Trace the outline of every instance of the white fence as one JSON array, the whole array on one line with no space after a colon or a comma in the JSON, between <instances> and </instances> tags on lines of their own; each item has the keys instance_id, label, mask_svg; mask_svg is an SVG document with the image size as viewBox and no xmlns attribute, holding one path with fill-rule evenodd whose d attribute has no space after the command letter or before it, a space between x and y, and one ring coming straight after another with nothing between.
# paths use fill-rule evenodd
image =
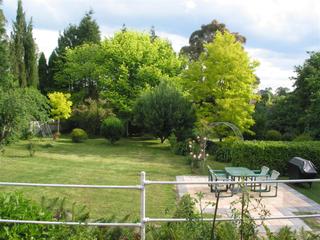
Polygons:
<instances>
[{"instance_id":1,"label":"white fence","mask_svg":"<svg viewBox=\"0 0 320 240\"><path fill-rule=\"evenodd\" d=\"M30 183L1 182L0 181L0 186L34 187L43 187L66 188L80 188L103 189L112 189L135 190L140 190L140 222L136 223L106 223L84 222L69 222L47 221L21 220L9 219L0 219L0 223L32 224L57 225L72 225L95 226L122 227L127 227L140 228L141 240L146 240L146 224L153 222L183 222L190 221L190 219L182 218L148 218L146 215L146 185L175 185L208 184L243 184L262 183L297 183L316 182L320 182L320 179L310 179L288 180L278 180L256 181L227 181L229 182L221 181L188 181L152 181L146 180L146 176L145 172L141 172L140 177L140 185L117 186L111 185L88 185L66 184L52 184ZM309 218L320 217L320 214L311 214L307 215L287 216L272 216L260 218L254 218L254 220L273 220L282 219L305 218ZM216 221L238 221L241 219L229 218L217 218ZM213 218L205 218L204 221L213 221Z\"/></svg>"}]
</instances>

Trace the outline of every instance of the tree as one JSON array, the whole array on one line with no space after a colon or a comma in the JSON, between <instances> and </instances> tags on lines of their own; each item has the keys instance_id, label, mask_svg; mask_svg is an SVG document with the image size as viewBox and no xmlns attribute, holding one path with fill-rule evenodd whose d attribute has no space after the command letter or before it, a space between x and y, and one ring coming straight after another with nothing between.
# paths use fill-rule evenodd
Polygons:
<instances>
[{"instance_id":1,"label":"tree","mask_svg":"<svg viewBox=\"0 0 320 240\"><path fill-rule=\"evenodd\" d=\"M196 60L198 59L205 48L205 44L212 42L217 32L228 32L230 31L226 28L225 24L220 23L216 20L213 20L212 22L206 25L202 25L200 30L197 30L192 33L189 39L189 46L186 46L182 48L180 53L188 56L190 60ZM245 43L246 39L244 37L237 33L232 33L239 42L244 43Z\"/></svg>"},{"instance_id":2,"label":"tree","mask_svg":"<svg viewBox=\"0 0 320 240\"><path fill-rule=\"evenodd\" d=\"M320 52L309 52L310 56L304 63L303 65L296 67L295 71L297 75L292 79L295 80L294 86L296 87L292 94L295 100L296 104L296 114L298 118L297 122L299 126L299 133L310 132L312 136L319 140L320 136L320 125L318 120L320 115L319 103L320 101L320 86L319 82L320 76Z\"/></svg>"},{"instance_id":3,"label":"tree","mask_svg":"<svg viewBox=\"0 0 320 240\"><path fill-rule=\"evenodd\" d=\"M183 86L193 101L197 106L196 108L199 119L204 119L209 122L222 121L230 122L234 124L239 128L241 132L251 132L250 128L254 123L252 116L254 109L254 102L258 99L258 95L254 91L257 86L254 71L258 62L251 61L248 55L244 50L240 42L236 41L235 36L227 32L217 32L214 41L205 45L205 51L200 55L199 60L190 63L184 74Z\"/></svg>"},{"instance_id":4,"label":"tree","mask_svg":"<svg viewBox=\"0 0 320 240\"><path fill-rule=\"evenodd\" d=\"M38 63L38 68L39 82L39 86L42 93L45 94L47 93L47 90L50 84L48 81L48 67L47 62L45 56L43 52L41 52Z\"/></svg>"},{"instance_id":5,"label":"tree","mask_svg":"<svg viewBox=\"0 0 320 240\"><path fill-rule=\"evenodd\" d=\"M30 88L15 88L11 89L7 89L6 91L0 90L0 144L6 143L16 139L22 136L25 132L29 131L30 126L30 122L35 120L40 121L46 121L48 118L48 113L49 107L47 98L40 94L38 90Z\"/></svg>"},{"instance_id":6,"label":"tree","mask_svg":"<svg viewBox=\"0 0 320 240\"><path fill-rule=\"evenodd\" d=\"M70 86L71 92L81 96L80 101L89 97L96 99L99 97L110 101L111 106L120 118L125 119L130 115L134 101L145 88L149 86L153 87L160 83L160 79L175 79L181 71L183 67L183 61L177 57L170 44L165 40L158 38L152 40L148 34L130 31L119 31L111 38L106 40L100 44L86 44L67 51L65 67L60 73L56 75L56 79L61 85Z\"/></svg>"},{"instance_id":7,"label":"tree","mask_svg":"<svg viewBox=\"0 0 320 240\"><path fill-rule=\"evenodd\" d=\"M34 40L32 32L33 30L32 20L30 20L29 24L28 24L24 38L24 53L25 51L24 57L26 73L26 77L28 86L32 86L33 87L38 88L39 84L39 79L37 65L37 51L36 44Z\"/></svg>"},{"instance_id":8,"label":"tree","mask_svg":"<svg viewBox=\"0 0 320 240\"><path fill-rule=\"evenodd\" d=\"M8 87L10 79L9 69L10 65L9 51L8 40L6 32L5 24L6 22L2 9L0 7L0 57L0 87L4 88ZM0 5L2 4L2 0L0 0Z\"/></svg>"},{"instance_id":9,"label":"tree","mask_svg":"<svg viewBox=\"0 0 320 240\"><path fill-rule=\"evenodd\" d=\"M24 57L25 52L24 45L24 38L26 30L26 26L25 13L23 12L22 1L18 0L18 5L16 17L16 21L13 24L13 29L11 35L11 45L10 47L12 60L12 69L14 77L19 81L19 85L22 87L26 87L27 85L27 80L25 64Z\"/></svg>"},{"instance_id":10,"label":"tree","mask_svg":"<svg viewBox=\"0 0 320 240\"><path fill-rule=\"evenodd\" d=\"M59 92L53 92L55 93L50 93L48 94L49 100L51 107L51 114L54 119L58 120L58 134L60 131L60 120L62 119L66 119L70 118L72 110L71 109L72 103L69 99L71 95L70 94L66 94Z\"/></svg>"},{"instance_id":11,"label":"tree","mask_svg":"<svg viewBox=\"0 0 320 240\"><path fill-rule=\"evenodd\" d=\"M98 25L94 19L92 19L93 11L88 11L85 15L80 22L79 25L74 25L70 24L60 35L58 39L58 45L56 49L52 53L49 59L49 82L53 83L51 85L60 90L67 90L69 86L58 80L54 85L55 76L63 71L65 62L65 57L67 49L72 49L83 44L96 44L100 43L101 37L100 31Z\"/></svg>"},{"instance_id":12,"label":"tree","mask_svg":"<svg viewBox=\"0 0 320 240\"><path fill-rule=\"evenodd\" d=\"M135 123L143 127L155 136L160 138L162 144L172 133L174 133L178 141L182 141L191 135L192 129L196 120L195 111L191 104L176 88L165 82L161 82L160 85L146 92L139 97L134 107Z\"/></svg>"},{"instance_id":13,"label":"tree","mask_svg":"<svg viewBox=\"0 0 320 240\"><path fill-rule=\"evenodd\" d=\"M23 11L22 2L21 0L18 0L18 6L17 11L16 20L13 24L13 30L11 36L11 47L10 45L11 54L12 70L14 77L18 79L20 87L25 87L29 86L38 87L37 57L36 50L36 45L33 36L32 32L33 28L31 19L27 25L25 17L25 12Z\"/></svg>"}]
</instances>

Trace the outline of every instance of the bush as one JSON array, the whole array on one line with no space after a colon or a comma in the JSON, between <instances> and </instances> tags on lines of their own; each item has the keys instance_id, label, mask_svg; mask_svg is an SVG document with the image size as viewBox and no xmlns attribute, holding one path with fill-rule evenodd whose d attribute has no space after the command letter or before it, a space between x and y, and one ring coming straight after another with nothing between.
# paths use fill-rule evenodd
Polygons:
<instances>
[{"instance_id":1,"label":"bush","mask_svg":"<svg viewBox=\"0 0 320 240\"><path fill-rule=\"evenodd\" d=\"M100 131L101 124L104 119L108 117L113 116L112 110L111 110L106 101L100 99L94 100L90 98L88 99L87 99L81 104L74 108L73 111L71 119L74 125L83 129L90 135L98 135Z\"/></svg>"},{"instance_id":2,"label":"bush","mask_svg":"<svg viewBox=\"0 0 320 240\"><path fill-rule=\"evenodd\" d=\"M267 131L265 136L266 140L276 141L280 141L282 138L282 136L280 132L276 130L269 130Z\"/></svg>"},{"instance_id":3,"label":"bush","mask_svg":"<svg viewBox=\"0 0 320 240\"><path fill-rule=\"evenodd\" d=\"M102 123L101 128L101 132L103 136L107 139L113 144L117 141L120 140L121 136L123 135L124 129L122 121L116 117L107 117Z\"/></svg>"},{"instance_id":4,"label":"bush","mask_svg":"<svg viewBox=\"0 0 320 240\"><path fill-rule=\"evenodd\" d=\"M292 140L295 141L299 142L304 141L311 141L313 140L312 136L308 133L303 133L301 134Z\"/></svg>"},{"instance_id":5,"label":"bush","mask_svg":"<svg viewBox=\"0 0 320 240\"><path fill-rule=\"evenodd\" d=\"M215 155L216 161L231 162L235 166L247 167L251 169L259 169L263 164L273 169L277 170L282 174L286 174L287 170L287 164L290 159L297 156L310 160L315 164L318 169L320 169L320 142L298 142L266 141L240 141L232 143L224 143L220 145Z\"/></svg>"},{"instance_id":6,"label":"bush","mask_svg":"<svg viewBox=\"0 0 320 240\"><path fill-rule=\"evenodd\" d=\"M186 140L178 142L176 136L173 134L172 133L168 139L170 144L171 151L175 154L177 155L181 155L185 156L188 155L189 151L188 146L188 140Z\"/></svg>"},{"instance_id":7,"label":"bush","mask_svg":"<svg viewBox=\"0 0 320 240\"><path fill-rule=\"evenodd\" d=\"M88 135L87 134L84 130L79 128L74 128L76 129L73 129L71 133L71 137L73 142L78 143L83 142L88 139Z\"/></svg>"}]
</instances>

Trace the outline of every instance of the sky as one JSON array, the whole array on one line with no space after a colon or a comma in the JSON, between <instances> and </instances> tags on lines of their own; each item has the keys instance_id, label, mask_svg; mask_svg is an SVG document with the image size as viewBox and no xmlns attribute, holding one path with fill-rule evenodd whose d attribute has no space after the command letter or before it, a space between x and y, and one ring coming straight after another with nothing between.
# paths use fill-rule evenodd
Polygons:
<instances>
[{"instance_id":1,"label":"sky","mask_svg":"<svg viewBox=\"0 0 320 240\"><path fill-rule=\"evenodd\" d=\"M94 11L94 17L98 22L103 37L110 37L125 24L129 29L149 32L151 26L155 26L156 34L170 41L174 49L178 52L182 46L187 45L189 37L192 32L215 19L225 24L231 32L237 32L246 37L245 49L253 59L257 60L261 63L256 72L261 82L259 88L263 89L269 87L275 89L279 87L286 87L292 89L293 82L290 78L295 76L294 67L302 64L308 56L307 51L320 51L320 0L314 0L23 0L24 9L28 19L32 16L34 28L34 36L39 49L49 57L52 51L57 45L57 40L60 32L70 24L78 24L85 12L91 9ZM17 0L3 0L3 8L7 21L7 28L10 32L10 26L15 17L17 5Z\"/></svg>"}]
</instances>

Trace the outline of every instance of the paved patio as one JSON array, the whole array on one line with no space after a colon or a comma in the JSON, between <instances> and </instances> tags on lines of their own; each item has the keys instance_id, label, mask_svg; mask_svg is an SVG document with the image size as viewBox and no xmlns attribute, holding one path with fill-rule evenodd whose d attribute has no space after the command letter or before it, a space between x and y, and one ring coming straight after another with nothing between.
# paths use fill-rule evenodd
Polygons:
<instances>
[{"instance_id":1,"label":"paved patio","mask_svg":"<svg viewBox=\"0 0 320 240\"><path fill-rule=\"evenodd\" d=\"M296 215L296 213L301 212L320 213L320 205L317 203L298 192L286 184L279 184L278 195L277 197L262 198L262 202L270 212L270 216L279 216ZM209 186L204 184L205 185L178 185L177 188L179 198L185 194L190 194L193 198L197 192L201 192L205 194L203 201L204 205L209 202L215 202L215 197L214 193L211 193ZM271 231L276 231L285 226L289 226L293 229L298 230L303 227L306 230L311 230L309 226L305 224L303 220L296 218L298 219L270 220L264 223L269 227ZM219 216L226 217L230 216L230 203L238 199L242 195L238 193L231 197L220 198L218 212ZM207 176L176 176L177 181L208 181ZM213 213L215 208L211 206L207 206L204 210L205 213ZM258 198L259 194L251 192L252 197ZM253 213L252 216L257 216L257 213ZM196 208L200 209L199 204ZM226 195L226 193L222 193L222 195Z\"/></svg>"}]
</instances>

